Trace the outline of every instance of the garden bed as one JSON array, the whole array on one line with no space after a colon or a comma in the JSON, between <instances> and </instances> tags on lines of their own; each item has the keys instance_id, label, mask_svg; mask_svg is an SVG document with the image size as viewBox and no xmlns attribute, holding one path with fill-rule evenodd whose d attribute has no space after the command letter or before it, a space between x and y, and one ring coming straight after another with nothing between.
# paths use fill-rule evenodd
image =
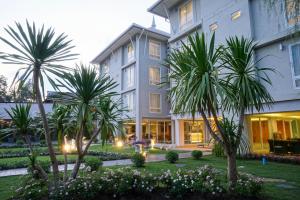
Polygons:
<instances>
[{"instance_id":1,"label":"garden bed","mask_svg":"<svg viewBox=\"0 0 300 200\"><path fill-rule=\"evenodd\" d=\"M262 180L251 175L240 175L235 188L229 192L226 179L224 179L220 171L210 166L206 165L192 170L185 170L179 169L173 172L168 170L154 174L148 171L141 171L130 167L114 169L106 169L96 172L86 173L76 179L72 179L65 183L62 182L58 188L53 190L49 193L47 183L31 179L18 188L14 199L42 199L47 198L55 200L63 200L74 199L78 200L93 199L98 199L104 197L111 199L130 199L134 196L139 199L184 199L188 198L199 199L200 196L203 199L257 199L262 191Z\"/></svg>"}]
</instances>

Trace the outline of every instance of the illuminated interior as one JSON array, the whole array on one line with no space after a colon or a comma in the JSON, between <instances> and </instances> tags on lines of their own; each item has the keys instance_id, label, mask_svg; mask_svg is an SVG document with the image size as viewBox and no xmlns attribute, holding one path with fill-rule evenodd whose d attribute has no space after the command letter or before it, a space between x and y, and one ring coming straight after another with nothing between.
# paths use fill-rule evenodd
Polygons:
<instances>
[{"instance_id":1,"label":"illuminated interior","mask_svg":"<svg viewBox=\"0 0 300 200\"><path fill-rule=\"evenodd\" d=\"M269 144L268 140L295 140L300 139L300 112L283 112L281 113L269 113L265 114L253 115L249 117L250 126L252 143L252 147L254 152L269 152Z\"/></svg>"},{"instance_id":2,"label":"illuminated interior","mask_svg":"<svg viewBox=\"0 0 300 200\"><path fill-rule=\"evenodd\" d=\"M203 143L204 141L204 123L205 122L196 120L194 121L184 121L184 143L187 144Z\"/></svg>"},{"instance_id":3,"label":"illuminated interior","mask_svg":"<svg viewBox=\"0 0 300 200\"><path fill-rule=\"evenodd\" d=\"M142 123L142 138L145 139L151 139L155 141L155 143L166 144L170 144L172 143L171 136L171 121L165 120L149 120L145 119Z\"/></svg>"}]
</instances>

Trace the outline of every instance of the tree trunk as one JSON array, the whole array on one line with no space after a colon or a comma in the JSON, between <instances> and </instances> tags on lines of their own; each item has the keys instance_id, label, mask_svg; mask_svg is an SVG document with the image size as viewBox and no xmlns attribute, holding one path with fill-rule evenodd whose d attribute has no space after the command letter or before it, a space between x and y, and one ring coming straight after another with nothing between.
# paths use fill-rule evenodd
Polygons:
<instances>
[{"instance_id":1,"label":"tree trunk","mask_svg":"<svg viewBox=\"0 0 300 200\"><path fill-rule=\"evenodd\" d=\"M64 182L66 182L68 178L67 175L68 162L67 161L67 153L64 151L63 150L64 154L64 177L63 178Z\"/></svg>"},{"instance_id":2,"label":"tree trunk","mask_svg":"<svg viewBox=\"0 0 300 200\"><path fill-rule=\"evenodd\" d=\"M238 174L237 170L236 161L236 151L231 151L233 152L227 153L227 167L228 165L227 173L229 184L230 189L231 189L235 186L237 179Z\"/></svg>"},{"instance_id":3,"label":"tree trunk","mask_svg":"<svg viewBox=\"0 0 300 200\"><path fill-rule=\"evenodd\" d=\"M51 161L55 183L57 182L59 173L58 164L55 153L52 143L51 137L45 111L43 104L41 95L39 87L39 71L37 70L35 70L33 76L34 88L36 99L39 109L42 118L45 134L45 138L47 143L49 154Z\"/></svg>"},{"instance_id":4,"label":"tree trunk","mask_svg":"<svg viewBox=\"0 0 300 200\"><path fill-rule=\"evenodd\" d=\"M82 162L83 156L82 155L78 155L77 160L76 158L76 162L71 175L74 180L77 176L78 172L80 168L80 166Z\"/></svg>"}]
</instances>

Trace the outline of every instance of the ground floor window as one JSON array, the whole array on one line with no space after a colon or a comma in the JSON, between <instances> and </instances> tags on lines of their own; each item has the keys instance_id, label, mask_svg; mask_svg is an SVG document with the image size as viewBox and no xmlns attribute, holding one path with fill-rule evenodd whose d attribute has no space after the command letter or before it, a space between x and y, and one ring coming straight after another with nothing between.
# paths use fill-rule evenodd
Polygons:
<instances>
[{"instance_id":1,"label":"ground floor window","mask_svg":"<svg viewBox=\"0 0 300 200\"><path fill-rule=\"evenodd\" d=\"M300 139L300 112L285 112L283 113L270 113L250 116L250 126L252 138L252 145L253 151L269 151L269 140L296 140Z\"/></svg>"},{"instance_id":2,"label":"ground floor window","mask_svg":"<svg viewBox=\"0 0 300 200\"><path fill-rule=\"evenodd\" d=\"M184 121L184 144L190 144L199 143L203 143L204 141L205 130L203 129L205 128L204 123L203 121Z\"/></svg>"},{"instance_id":3,"label":"ground floor window","mask_svg":"<svg viewBox=\"0 0 300 200\"><path fill-rule=\"evenodd\" d=\"M123 129L127 140L130 141L135 139L136 137L136 125L135 121L131 120L123 122Z\"/></svg>"},{"instance_id":4,"label":"ground floor window","mask_svg":"<svg viewBox=\"0 0 300 200\"><path fill-rule=\"evenodd\" d=\"M171 132L171 121L165 120L143 120L142 125L142 138L145 139L154 139L156 143L161 143L170 144L172 143Z\"/></svg>"}]
</instances>

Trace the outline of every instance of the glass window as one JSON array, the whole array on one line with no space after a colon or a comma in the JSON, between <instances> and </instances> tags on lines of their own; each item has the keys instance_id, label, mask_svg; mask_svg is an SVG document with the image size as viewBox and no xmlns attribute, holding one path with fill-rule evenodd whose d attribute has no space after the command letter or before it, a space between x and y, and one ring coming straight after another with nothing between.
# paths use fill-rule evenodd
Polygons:
<instances>
[{"instance_id":1,"label":"glass window","mask_svg":"<svg viewBox=\"0 0 300 200\"><path fill-rule=\"evenodd\" d=\"M149 111L152 112L156 113L161 112L161 95L159 94L150 93L150 100L149 107Z\"/></svg>"},{"instance_id":2,"label":"glass window","mask_svg":"<svg viewBox=\"0 0 300 200\"><path fill-rule=\"evenodd\" d=\"M238 19L238 17L239 19L241 15L241 11L239 10L231 14L231 18L233 21Z\"/></svg>"},{"instance_id":3,"label":"glass window","mask_svg":"<svg viewBox=\"0 0 300 200\"><path fill-rule=\"evenodd\" d=\"M184 143L187 144L200 143L204 142L204 122L202 121L185 121L184 124Z\"/></svg>"},{"instance_id":4,"label":"glass window","mask_svg":"<svg viewBox=\"0 0 300 200\"><path fill-rule=\"evenodd\" d=\"M218 26L218 24L216 23L214 23L210 25L209 28L211 32L213 32L217 30Z\"/></svg>"},{"instance_id":5,"label":"glass window","mask_svg":"<svg viewBox=\"0 0 300 200\"><path fill-rule=\"evenodd\" d=\"M160 42L155 41L153 40L149 40L149 55L151 58L160 59L161 50L161 46Z\"/></svg>"},{"instance_id":6,"label":"glass window","mask_svg":"<svg viewBox=\"0 0 300 200\"><path fill-rule=\"evenodd\" d=\"M192 1L189 1L189 2L185 4L179 8L180 27L180 29L183 29L187 27L191 24L192 24L193 20L193 10Z\"/></svg>"},{"instance_id":7,"label":"glass window","mask_svg":"<svg viewBox=\"0 0 300 200\"><path fill-rule=\"evenodd\" d=\"M128 62L132 61L134 58L134 49L132 43L131 43L127 46L127 50Z\"/></svg>"},{"instance_id":8,"label":"glass window","mask_svg":"<svg viewBox=\"0 0 300 200\"><path fill-rule=\"evenodd\" d=\"M293 83L296 88L300 88L300 44L296 44L291 46L292 62L292 69L293 79Z\"/></svg>"},{"instance_id":9,"label":"glass window","mask_svg":"<svg viewBox=\"0 0 300 200\"><path fill-rule=\"evenodd\" d=\"M286 11L287 21L289 25L294 25L298 23L299 23L300 19L300 8L297 4L295 0L285 0L285 5Z\"/></svg>"},{"instance_id":10,"label":"glass window","mask_svg":"<svg viewBox=\"0 0 300 200\"><path fill-rule=\"evenodd\" d=\"M171 122L169 121L143 120L142 125L142 138L143 140L154 139L155 141L155 143L166 144L171 144L172 141L171 136Z\"/></svg>"},{"instance_id":11,"label":"glass window","mask_svg":"<svg viewBox=\"0 0 300 200\"><path fill-rule=\"evenodd\" d=\"M150 67L149 70L149 81L150 85L155 85L159 84L161 80L160 69L161 68L155 67Z\"/></svg>"},{"instance_id":12,"label":"glass window","mask_svg":"<svg viewBox=\"0 0 300 200\"><path fill-rule=\"evenodd\" d=\"M135 69L134 65L131 66L124 69L123 70L123 89L126 89L134 86L135 78Z\"/></svg>"},{"instance_id":13,"label":"glass window","mask_svg":"<svg viewBox=\"0 0 300 200\"><path fill-rule=\"evenodd\" d=\"M125 109L126 109L130 112L132 112L134 109L134 100L135 94L134 92L130 92L123 95L123 103L125 107Z\"/></svg>"}]
</instances>

